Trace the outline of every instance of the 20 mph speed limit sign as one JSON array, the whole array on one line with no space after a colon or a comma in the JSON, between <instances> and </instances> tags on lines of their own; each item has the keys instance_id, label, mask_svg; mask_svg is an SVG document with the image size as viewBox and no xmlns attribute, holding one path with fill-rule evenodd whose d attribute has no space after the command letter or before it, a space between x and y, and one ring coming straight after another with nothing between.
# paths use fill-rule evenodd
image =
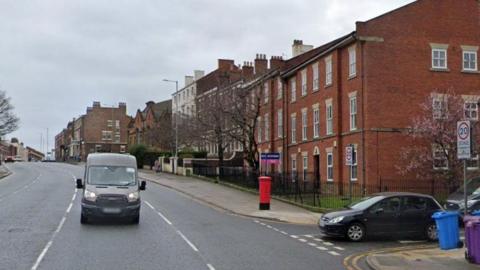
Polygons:
<instances>
[{"instance_id":1,"label":"20 mph speed limit sign","mask_svg":"<svg viewBox=\"0 0 480 270\"><path fill-rule=\"evenodd\" d=\"M457 153L458 159L471 159L471 126L469 121L460 121L458 122L457 123Z\"/></svg>"}]
</instances>

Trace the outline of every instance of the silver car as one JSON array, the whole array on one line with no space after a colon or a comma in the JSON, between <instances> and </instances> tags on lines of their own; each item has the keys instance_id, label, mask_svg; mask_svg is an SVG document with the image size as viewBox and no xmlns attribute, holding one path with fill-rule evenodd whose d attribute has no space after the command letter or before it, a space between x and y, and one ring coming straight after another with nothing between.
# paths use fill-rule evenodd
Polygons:
<instances>
[{"instance_id":1,"label":"silver car","mask_svg":"<svg viewBox=\"0 0 480 270\"><path fill-rule=\"evenodd\" d=\"M137 165L135 156L120 154L98 153L88 155L85 170L84 180L78 178L76 184L78 189L83 189L81 207L81 223L86 224L90 222L93 217L120 217L128 219L135 224L139 224L140 210L140 191L145 190L146 182L144 181L139 182L136 166Z\"/></svg>"}]
</instances>

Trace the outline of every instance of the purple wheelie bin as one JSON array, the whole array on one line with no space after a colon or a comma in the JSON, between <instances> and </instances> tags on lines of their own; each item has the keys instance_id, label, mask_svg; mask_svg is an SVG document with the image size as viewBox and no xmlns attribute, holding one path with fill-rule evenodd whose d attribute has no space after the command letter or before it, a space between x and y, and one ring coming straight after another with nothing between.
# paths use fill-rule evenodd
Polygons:
<instances>
[{"instance_id":1,"label":"purple wheelie bin","mask_svg":"<svg viewBox=\"0 0 480 270\"><path fill-rule=\"evenodd\" d=\"M465 232L465 242L466 246L465 257L470 263L480 264L480 216L464 216Z\"/></svg>"}]
</instances>

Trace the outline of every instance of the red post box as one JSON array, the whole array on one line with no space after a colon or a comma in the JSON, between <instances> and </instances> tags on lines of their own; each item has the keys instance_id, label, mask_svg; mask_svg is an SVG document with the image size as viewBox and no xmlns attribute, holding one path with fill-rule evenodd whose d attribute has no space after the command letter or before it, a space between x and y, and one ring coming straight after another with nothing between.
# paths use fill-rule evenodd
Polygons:
<instances>
[{"instance_id":1,"label":"red post box","mask_svg":"<svg viewBox=\"0 0 480 270\"><path fill-rule=\"evenodd\" d=\"M271 188L271 177L267 176L263 176L259 177L259 201L260 199L259 205L259 209L262 210L269 210L270 208Z\"/></svg>"}]
</instances>

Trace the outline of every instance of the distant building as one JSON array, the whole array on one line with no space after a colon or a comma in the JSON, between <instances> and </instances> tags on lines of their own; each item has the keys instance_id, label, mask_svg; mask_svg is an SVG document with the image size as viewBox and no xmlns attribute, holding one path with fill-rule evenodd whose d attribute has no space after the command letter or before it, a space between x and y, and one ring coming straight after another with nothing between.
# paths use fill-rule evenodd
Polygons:
<instances>
[{"instance_id":1,"label":"distant building","mask_svg":"<svg viewBox=\"0 0 480 270\"><path fill-rule=\"evenodd\" d=\"M196 109L195 98L197 94L197 81L204 76L204 71L200 70L194 70L194 76L185 76L184 87L180 89L172 95L172 113L181 116L188 117L192 117L196 115Z\"/></svg>"},{"instance_id":2,"label":"distant building","mask_svg":"<svg viewBox=\"0 0 480 270\"><path fill-rule=\"evenodd\" d=\"M94 102L92 107L87 108L86 114L74 119L67 124L67 128L61 131L55 138L55 156L58 161L75 160L80 161L85 160L89 153L100 152L127 153L128 128L131 118L126 114L126 103L119 103L118 107L102 107L99 102Z\"/></svg>"},{"instance_id":3,"label":"distant building","mask_svg":"<svg viewBox=\"0 0 480 270\"><path fill-rule=\"evenodd\" d=\"M40 161L44 159L45 157L45 155L41 152L37 150L27 146L26 148L27 152L27 157L28 161Z\"/></svg>"}]
</instances>

